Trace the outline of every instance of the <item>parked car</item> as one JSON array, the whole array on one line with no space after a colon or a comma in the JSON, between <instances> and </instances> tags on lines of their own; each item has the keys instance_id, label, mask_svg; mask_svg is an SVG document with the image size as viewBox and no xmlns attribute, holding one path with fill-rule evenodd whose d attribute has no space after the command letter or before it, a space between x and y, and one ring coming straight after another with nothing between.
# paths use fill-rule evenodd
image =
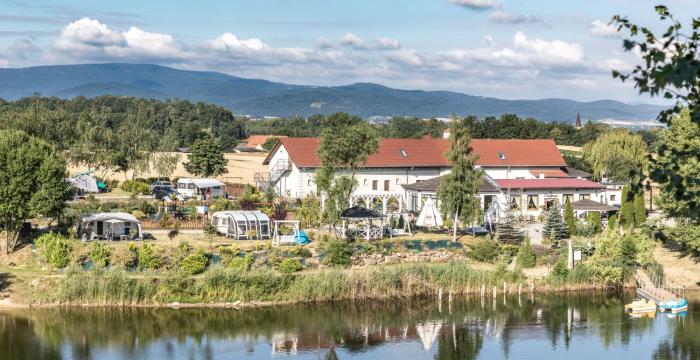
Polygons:
<instances>
[{"instance_id":1,"label":"parked car","mask_svg":"<svg viewBox=\"0 0 700 360\"><path fill-rule=\"evenodd\" d=\"M171 186L156 186L152 188L152 194L153 198L157 200L161 200L165 198L169 198L172 196L171 195L175 193L175 189L170 185Z\"/></svg>"},{"instance_id":2,"label":"parked car","mask_svg":"<svg viewBox=\"0 0 700 360\"><path fill-rule=\"evenodd\" d=\"M173 189L174 189L173 184L169 181L153 181L150 186L152 191L157 187L167 187Z\"/></svg>"}]
</instances>

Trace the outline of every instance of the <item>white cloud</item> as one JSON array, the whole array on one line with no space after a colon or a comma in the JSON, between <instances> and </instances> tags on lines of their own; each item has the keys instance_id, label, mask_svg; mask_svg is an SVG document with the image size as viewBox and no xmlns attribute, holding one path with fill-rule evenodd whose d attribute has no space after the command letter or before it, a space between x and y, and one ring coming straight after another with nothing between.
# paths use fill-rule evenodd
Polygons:
<instances>
[{"instance_id":1,"label":"white cloud","mask_svg":"<svg viewBox=\"0 0 700 360\"><path fill-rule=\"evenodd\" d=\"M261 40L257 38L245 39L240 39L235 35L229 32L226 32L209 43L212 48L216 50L233 52L238 51L261 51L269 48L270 47Z\"/></svg>"},{"instance_id":2,"label":"white cloud","mask_svg":"<svg viewBox=\"0 0 700 360\"><path fill-rule=\"evenodd\" d=\"M513 38L513 43L516 48L523 51L531 57L544 63L580 63L585 59L586 55L582 46L577 43L569 43L564 41L558 40L549 41L538 38L529 39L523 32L517 32Z\"/></svg>"},{"instance_id":3,"label":"white cloud","mask_svg":"<svg viewBox=\"0 0 700 360\"><path fill-rule=\"evenodd\" d=\"M401 48L401 43L397 40L392 38L384 37L379 37L378 36L377 41L379 45L379 48L389 50L393 50Z\"/></svg>"},{"instance_id":4,"label":"white cloud","mask_svg":"<svg viewBox=\"0 0 700 360\"><path fill-rule=\"evenodd\" d=\"M346 33L341 39L341 45L351 47L355 49L363 49L365 48L364 41L358 36L352 33Z\"/></svg>"},{"instance_id":5,"label":"white cloud","mask_svg":"<svg viewBox=\"0 0 700 360\"><path fill-rule=\"evenodd\" d=\"M589 33L595 36L609 38L613 38L620 37L620 33L617 31L617 27L611 24L606 23L600 20L594 20L589 26Z\"/></svg>"},{"instance_id":6,"label":"white cloud","mask_svg":"<svg viewBox=\"0 0 700 360\"><path fill-rule=\"evenodd\" d=\"M489 20L494 23L503 24L516 24L533 23L537 23L542 22L540 18L534 15L530 15L518 14L501 11L494 11L489 16Z\"/></svg>"},{"instance_id":7,"label":"white cloud","mask_svg":"<svg viewBox=\"0 0 700 360\"><path fill-rule=\"evenodd\" d=\"M316 42L317 46L321 49L330 49L334 47L331 41L325 38L321 37L319 37Z\"/></svg>"},{"instance_id":8,"label":"white cloud","mask_svg":"<svg viewBox=\"0 0 700 360\"><path fill-rule=\"evenodd\" d=\"M472 10L486 10L494 8L500 5L496 0L449 0L449 2Z\"/></svg>"},{"instance_id":9,"label":"white cloud","mask_svg":"<svg viewBox=\"0 0 700 360\"><path fill-rule=\"evenodd\" d=\"M83 18L67 25L61 32L58 38L54 43L54 49L63 54L72 57L94 58L111 57L122 58L126 57L143 58L170 58L183 56L182 49L175 44L171 35L144 31L136 27L132 27L127 31L121 31L112 30L106 25L90 18Z\"/></svg>"}]
</instances>

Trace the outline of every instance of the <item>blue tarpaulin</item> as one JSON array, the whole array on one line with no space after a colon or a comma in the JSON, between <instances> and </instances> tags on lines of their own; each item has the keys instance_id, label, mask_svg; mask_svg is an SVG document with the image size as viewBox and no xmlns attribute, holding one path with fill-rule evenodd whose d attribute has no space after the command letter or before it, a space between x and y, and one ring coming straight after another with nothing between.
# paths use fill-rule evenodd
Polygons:
<instances>
[{"instance_id":1,"label":"blue tarpaulin","mask_svg":"<svg viewBox=\"0 0 700 360\"><path fill-rule=\"evenodd\" d=\"M310 240L307 235L304 231L300 230L301 231L298 231L295 237L295 241L299 244L306 244L310 243Z\"/></svg>"}]
</instances>

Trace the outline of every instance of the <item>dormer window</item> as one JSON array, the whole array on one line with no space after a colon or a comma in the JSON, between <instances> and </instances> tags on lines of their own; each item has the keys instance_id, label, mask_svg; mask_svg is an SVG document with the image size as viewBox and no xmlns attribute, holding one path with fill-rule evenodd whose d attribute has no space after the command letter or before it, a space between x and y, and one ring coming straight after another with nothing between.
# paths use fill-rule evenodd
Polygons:
<instances>
[{"instance_id":1,"label":"dormer window","mask_svg":"<svg viewBox=\"0 0 700 360\"><path fill-rule=\"evenodd\" d=\"M506 160L506 156L505 153L500 152L497 154L499 159L502 160Z\"/></svg>"},{"instance_id":2,"label":"dormer window","mask_svg":"<svg viewBox=\"0 0 700 360\"><path fill-rule=\"evenodd\" d=\"M400 153L402 157L407 157L407 154L405 150L403 148L402 150L401 148Z\"/></svg>"}]
</instances>

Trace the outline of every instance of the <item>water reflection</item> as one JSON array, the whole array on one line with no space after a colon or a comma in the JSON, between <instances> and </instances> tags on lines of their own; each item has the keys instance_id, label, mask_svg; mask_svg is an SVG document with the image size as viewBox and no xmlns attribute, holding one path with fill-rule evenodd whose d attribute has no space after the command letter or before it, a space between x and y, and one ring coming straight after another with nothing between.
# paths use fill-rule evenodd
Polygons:
<instances>
[{"instance_id":1,"label":"water reflection","mask_svg":"<svg viewBox=\"0 0 700 360\"><path fill-rule=\"evenodd\" d=\"M631 299L631 295L580 294L567 296L552 294L528 298L513 297L457 299L452 303L439 306L432 298L410 301L321 304L274 308L236 310L232 309L49 309L0 312L0 359L177 359L266 358L273 356L292 356L317 359L371 358L436 359L524 359L559 358L604 359L609 358L700 359L700 315L697 302L691 302L690 313L672 318L660 314L653 318L632 319L623 312L623 304Z\"/></svg>"}]
</instances>

